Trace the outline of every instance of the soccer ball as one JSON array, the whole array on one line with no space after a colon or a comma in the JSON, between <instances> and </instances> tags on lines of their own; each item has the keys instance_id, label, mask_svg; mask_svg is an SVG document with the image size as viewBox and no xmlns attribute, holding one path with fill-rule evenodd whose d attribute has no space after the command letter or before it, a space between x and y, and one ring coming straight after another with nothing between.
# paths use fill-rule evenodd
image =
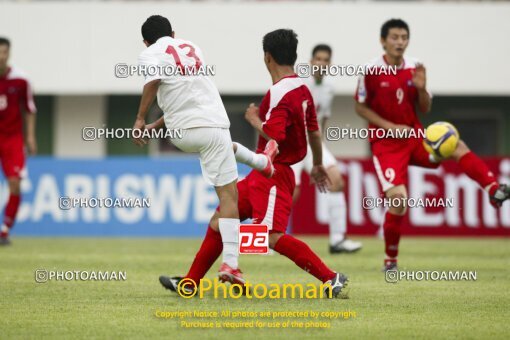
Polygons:
<instances>
[{"instance_id":1,"label":"soccer ball","mask_svg":"<svg viewBox=\"0 0 510 340\"><path fill-rule=\"evenodd\" d=\"M456 128L451 124L447 122L437 122L428 126L425 132L425 138L423 142L425 149L437 159L445 159L450 157L456 149L460 137Z\"/></svg>"}]
</instances>

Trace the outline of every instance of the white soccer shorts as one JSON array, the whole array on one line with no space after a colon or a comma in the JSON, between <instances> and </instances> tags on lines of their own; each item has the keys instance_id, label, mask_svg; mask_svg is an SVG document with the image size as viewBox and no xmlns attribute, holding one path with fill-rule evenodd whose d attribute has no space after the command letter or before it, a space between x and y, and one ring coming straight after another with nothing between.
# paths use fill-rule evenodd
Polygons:
<instances>
[{"instance_id":1,"label":"white soccer shorts","mask_svg":"<svg viewBox=\"0 0 510 340\"><path fill-rule=\"evenodd\" d=\"M232 182L238 178L237 164L234 153L229 129L225 128L205 127L197 127L199 128L182 129L182 138L175 138L171 139L172 143L181 150L187 153L198 153L203 177L210 184L216 187L222 186Z\"/></svg>"}]
</instances>

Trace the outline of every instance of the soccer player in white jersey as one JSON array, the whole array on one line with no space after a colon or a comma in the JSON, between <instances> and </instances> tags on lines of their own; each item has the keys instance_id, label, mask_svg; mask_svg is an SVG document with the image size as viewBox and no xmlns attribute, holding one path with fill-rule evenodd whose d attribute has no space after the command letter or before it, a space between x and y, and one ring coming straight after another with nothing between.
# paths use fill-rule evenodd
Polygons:
<instances>
[{"instance_id":1,"label":"soccer player in white jersey","mask_svg":"<svg viewBox=\"0 0 510 340\"><path fill-rule=\"evenodd\" d=\"M345 238L347 221L347 213L346 202L344 192L344 182L336 160L332 153L328 149L323 141L323 163L327 170L330 179L332 183L327 194L330 253L350 253L358 251L362 248L362 243ZM304 78L305 82L312 94L316 108L318 122L322 132L325 130L327 120L331 115L331 108L334 95L334 91L333 86L328 78L323 75L320 71L315 70L310 78ZM332 50L330 46L323 44L319 44L313 48L312 54L311 65L316 65L325 68L331 64ZM294 202L296 202L300 194L300 190L301 174L304 169L309 175L312 168L312 155L309 149L306 158L292 166L295 175L296 185L294 192Z\"/></svg>"},{"instance_id":2,"label":"soccer player in white jersey","mask_svg":"<svg viewBox=\"0 0 510 340\"><path fill-rule=\"evenodd\" d=\"M223 263L220 268L220 277L227 276L233 280L243 281L238 265L238 231L240 223L238 209L238 194L236 185L238 176L236 159L234 153L236 146L233 145L229 131L230 123L218 91L211 79L199 71L204 64L204 57L199 47L192 42L176 38L168 19L157 14L148 18L142 26L142 35L147 49L142 52L139 58L140 67L162 70L162 72L147 72L141 100L134 129L155 129L165 125L169 129L182 129L182 138L172 138L171 142L184 152L199 154L202 173L206 181L214 186L220 202L220 217L215 225L210 226L216 233L220 232L223 245ZM150 107L155 98L164 114L159 120L146 126L145 120ZM267 175L272 176L273 169L270 156L257 154L259 170L271 172ZM143 139L135 139L135 143L142 146L148 142ZM277 149L273 144L271 152L274 158ZM172 68L178 71L175 74L171 72Z\"/></svg>"}]
</instances>

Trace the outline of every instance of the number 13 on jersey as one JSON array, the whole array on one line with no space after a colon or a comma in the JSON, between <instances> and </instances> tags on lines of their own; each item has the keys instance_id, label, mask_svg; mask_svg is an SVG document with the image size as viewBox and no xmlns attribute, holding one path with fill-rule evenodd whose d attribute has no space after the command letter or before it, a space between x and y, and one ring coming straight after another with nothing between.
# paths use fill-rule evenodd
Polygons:
<instances>
[{"instance_id":1,"label":"number 13 on jersey","mask_svg":"<svg viewBox=\"0 0 510 340\"><path fill-rule=\"evenodd\" d=\"M195 69L199 69L202 65L202 63L200 59L196 54L195 49L192 45L188 44L182 44L177 47L181 50L188 49L186 56L194 59L195 63L194 67ZM181 72L184 71L182 63L178 53L173 45L169 45L166 50L165 52L168 54L172 55L174 59L177 66Z\"/></svg>"}]
</instances>

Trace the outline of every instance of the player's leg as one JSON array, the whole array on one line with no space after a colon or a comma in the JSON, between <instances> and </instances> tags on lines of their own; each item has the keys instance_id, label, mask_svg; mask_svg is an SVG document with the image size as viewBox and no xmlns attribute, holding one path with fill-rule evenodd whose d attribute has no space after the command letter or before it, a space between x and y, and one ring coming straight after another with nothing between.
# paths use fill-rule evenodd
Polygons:
<instances>
[{"instance_id":1,"label":"player's leg","mask_svg":"<svg viewBox=\"0 0 510 340\"><path fill-rule=\"evenodd\" d=\"M206 274L222 252L223 248L223 243L219 228L219 222L220 214L217 209L213 215L209 223L205 237L199 250L195 256L194 260L188 272L184 277L191 279L198 284L199 282Z\"/></svg>"},{"instance_id":2,"label":"player's leg","mask_svg":"<svg viewBox=\"0 0 510 340\"><path fill-rule=\"evenodd\" d=\"M192 280L197 286L201 280L209 270L217 259L221 254L223 249L223 244L220 232L219 231L219 206L210 221L203 241L189 269L188 273L184 276L176 276L172 277L164 275L159 277L159 281L165 288L175 292L177 292L179 283L182 279Z\"/></svg>"},{"instance_id":3,"label":"player's leg","mask_svg":"<svg viewBox=\"0 0 510 340\"><path fill-rule=\"evenodd\" d=\"M168 276L160 276L160 283L166 288L176 292L179 281L184 278L193 280L198 285L201 279L205 276L215 262L222 253L223 249L223 243L219 228L220 210L222 209L218 206L215 212L211 218L203 241L185 277L179 276L172 277ZM241 220L251 217L251 208L249 200L248 183L250 175L237 183L238 197L238 209Z\"/></svg>"},{"instance_id":4,"label":"player's leg","mask_svg":"<svg viewBox=\"0 0 510 340\"><path fill-rule=\"evenodd\" d=\"M405 185L407 181L407 168L411 160L412 151L414 146L406 140L387 141L383 140L372 144L373 161L377 176L386 198L392 203L389 208L385 213L382 224L385 246L385 251L384 270L389 270L396 269L398 252L401 233L401 226L406 212L406 208L403 204L399 205L407 198L407 191Z\"/></svg>"},{"instance_id":5,"label":"player's leg","mask_svg":"<svg viewBox=\"0 0 510 340\"><path fill-rule=\"evenodd\" d=\"M223 258L222 265L220 269L220 276L224 275L228 275L229 272L237 271L238 267L238 259L239 255L238 250L238 239L240 222L237 204L238 195L236 186L237 180L224 186L214 187L218 196L220 209L218 221L218 225L223 243ZM240 279L243 275L239 275Z\"/></svg>"},{"instance_id":6,"label":"player's leg","mask_svg":"<svg viewBox=\"0 0 510 340\"><path fill-rule=\"evenodd\" d=\"M5 245L10 243L8 238L9 232L12 228L14 224L21 199L20 190L20 183L21 181L19 177L8 177L7 180L9 188L9 197L5 208L4 217L1 229L0 236L0 245Z\"/></svg>"},{"instance_id":7,"label":"player's leg","mask_svg":"<svg viewBox=\"0 0 510 340\"><path fill-rule=\"evenodd\" d=\"M399 245L401 233L401 227L402 221L406 212L406 207L404 202L407 197L407 191L405 185L397 185L386 191L385 195L392 204L385 213L383 224L383 229L385 244L385 251L386 257L384 263L384 270L394 270L397 266L397 258L399 249Z\"/></svg>"},{"instance_id":8,"label":"player's leg","mask_svg":"<svg viewBox=\"0 0 510 340\"><path fill-rule=\"evenodd\" d=\"M331 152L327 148L323 142L323 161L324 165L327 169L328 174L331 181L331 185L327 194L329 234L330 253L350 253L358 251L362 248L362 244L358 242L349 239L345 237L347 229L347 209L344 191L344 181L335 158Z\"/></svg>"},{"instance_id":9,"label":"player's leg","mask_svg":"<svg viewBox=\"0 0 510 340\"><path fill-rule=\"evenodd\" d=\"M271 231L269 238L269 244L270 248L285 256L295 263L299 267L319 280L324 283L328 283L332 288L332 294L336 297L347 284L347 277L341 273L337 273L330 269L310 247L304 242L290 235L277 231Z\"/></svg>"},{"instance_id":10,"label":"player's leg","mask_svg":"<svg viewBox=\"0 0 510 340\"><path fill-rule=\"evenodd\" d=\"M233 141L233 148L235 156L237 162L245 164L258 171L262 173L265 177L270 178L274 172L274 168L272 163L278 152L278 145L275 140L270 140L266 145L265 151L261 154L256 153L243 146L242 144Z\"/></svg>"},{"instance_id":11,"label":"player's leg","mask_svg":"<svg viewBox=\"0 0 510 340\"><path fill-rule=\"evenodd\" d=\"M480 187L488 193L491 204L496 208L500 207L504 201L510 198L510 187L505 184L498 184L496 178L483 161L473 152L469 148L461 139L450 159L456 160L465 174L480 185ZM430 168L437 167L440 161L426 151L422 143L418 143L414 151L411 161L412 164Z\"/></svg>"},{"instance_id":12,"label":"player's leg","mask_svg":"<svg viewBox=\"0 0 510 340\"><path fill-rule=\"evenodd\" d=\"M465 174L479 184L489 195L491 204L496 208L501 206L504 201L510 198L510 188L505 184L498 184L496 179L492 172L488 168L486 164L473 152L468 147L462 140L460 140L451 158L457 161L459 165Z\"/></svg>"},{"instance_id":13,"label":"player's leg","mask_svg":"<svg viewBox=\"0 0 510 340\"><path fill-rule=\"evenodd\" d=\"M181 139L172 139L172 143L185 152L198 152L200 156L200 163L204 179L215 187L219 199L221 212L218 222L220 231L224 245L223 249L224 261L228 267L237 270L238 262L238 231L240 222L237 207L237 201L238 197L236 183L238 177L237 166L234 154L229 130L220 128L195 128L184 130Z\"/></svg>"},{"instance_id":14,"label":"player's leg","mask_svg":"<svg viewBox=\"0 0 510 340\"><path fill-rule=\"evenodd\" d=\"M250 182L250 199L253 210L253 218L259 223L267 225L270 230L269 241L269 247L293 261L299 267L312 275L324 283L328 283L332 286L333 295L336 296L346 284L347 278L341 274L336 273L326 266L322 260L311 249L307 244L297 239L290 235L285 234L292 206L292 198L293 188L287 188L285 184L279 185L278 181L264 180L259 177L256 181ZM274 209L277 205L278 209Z\"/></svg>"},{"instance_id":15,"label":"player's leg","mask_svg":"<svg viewBox=\"0 0 510 340\"><path fill-rule=\"evenodd\" d=\"M9 238L9 233L15 223L16 217L21 200L20 186L25 164L25 158L23 148L23 136L19 136L8 139L2 147L2 167L8 183L9 189L9 197L5 208L3 221L0 232L0 245L6 245L10 244Z\"/></svg>"},{"instance_id":16,"label":"player's leg","mask_svg":"<svg viewBox=\"0 0 510 340\"><path fill-rule=\"evenodd\" d=\"M200 150L200 160L203 173L215 187L216 192L218 196L220 209L220 215L218 221L219 229L223 243L223 260L219 272L220 278L224 276L229 276L237 283L244 283L241 273L238 269L238 240L240 220L238 210L238 203L237 180L238 176L237 167L231 140L229 129L207 129L207 131L200 131L200 134L210 133L210 141L203 146Z\"/></svg>"},{"instance_id":17,"label":"player's leg","mask_svg":"<svg viewBox=\"0 0 510 340\"><path fill-rule=\"evenodd\" d=\"M304 166L305 160L308 155L308 152L307 155L304 159L299 162L292 165L291 168L292 169L294 173L295 183L295 187L293 193L293 205L296 203L300 196L301 192L301 177Z\"/></svg>"},{"instance_id":18,"label":"player's leg","mask_svg":"<svg viewBox=\"0 0 510 340\"><path fill-rule=\"evenodd\" d=\"M175 291L180 280L184 278L192 279L197 285L221 254L223 249L223 243L219 228L220 210L219 206L210 220L204 239L191 265L187 274L183 277L178 276L174 277L164 276L160 276L160 283L166 288ZM251 217L251 208L249 199L248 185L250 174L245 178L237 183L238 195L238 209L241 220Z\"/></svg>"}]
</instances>

